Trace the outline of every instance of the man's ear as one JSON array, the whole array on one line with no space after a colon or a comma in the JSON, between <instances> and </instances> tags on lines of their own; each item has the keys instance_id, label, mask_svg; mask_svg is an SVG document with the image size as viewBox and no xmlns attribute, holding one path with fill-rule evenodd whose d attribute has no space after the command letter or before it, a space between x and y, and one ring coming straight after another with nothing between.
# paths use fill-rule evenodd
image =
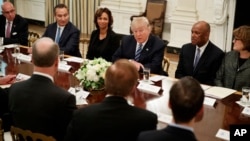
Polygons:
<instances>
[{"instance_id":1,"label":"man's ear","mask_svg":"<svg viewBox=\"0 0 250 141\"><path fill-rule=\"evenodd\" d=\"M203 117L204 113L204 106L203 104L200 110L199 110L195 117L195 122L201 121Z\"/></svg>"}]
</instances>

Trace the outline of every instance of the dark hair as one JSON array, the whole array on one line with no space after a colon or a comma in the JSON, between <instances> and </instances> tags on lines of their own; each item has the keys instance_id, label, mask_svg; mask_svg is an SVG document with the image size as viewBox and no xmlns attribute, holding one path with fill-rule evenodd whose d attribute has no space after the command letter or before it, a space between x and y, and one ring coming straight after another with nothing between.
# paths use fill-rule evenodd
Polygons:
<instances>
[{"instance_id":1,"label":"dark hair","mask_svg":"<svg viewBox=\"0 0 250 141\"><path fill-rule=\"evenodd\" d=\"M66 8L68 12L69 12L69 11L68 7L64 4L59 4L55 6L54 9L54 16L56 13L56 9L59 8Z\"/></svg>"},{"instance_id":2,"label":"dark hair","mask_svg":"<svg viewBox=\"0 0 250 141\"><path fill-rule=\"evenodd\" d=\"M126 59L122 59L118 60L107 69L105 76L105 88L107 93L113 95L125 97L125 96L129 95L132 90L137 83L138 77L138 72L134 65Z\"/></svg>"},{"instance_id":3,"label":"dark hair","mask_svg":"<svg viewBox=\"0 0 250 141\"><path fill-rule=\"evenodd\" d=\"M97 21L98 17L101 17L102 13L106 13L108 16L109 20L108 27L111 28L113 23L113 19L111 11L107 8L106 7L104 8L100 8L95 12L94 21L96 28L99 29L99 27Z\"/></svg>"},{"instance_id":4,"label":"dark hair","mask_svg":"<svg viewBox=\"0 0 250 141\"><path fill-rule=\"evenodd\" d=\"M53 65L56 59L58 59L59 50L59 46L51 39L47 37L43 37L39 39L32 45L32 59L35 66L42 67L49 67ZM49 50L48 50L45 52L41 52L37 49L39 45L40 46L45 44L42 43L47 42L48 42L51 41L51 44L46 43L45 45L46 45L50 46Z\"/></svg>"},{"instance_id":5,"label":"dark hair","mask_svg":"<svg viewBox=\"0 0 250 141\"><path fill-rule=\"evenodd\" d=\"M250 26L244 25L242 26L241 26L237 28L233 31L233 35L236 39L237 38L242 41L243 45L244 45L244 49L250 52Z\"/></svg>"},{"instance_id":6,"label":"dark hair","mask_svg":"<svg viewBox=\"0 0 250 141\"><path fill-rule=\"evenodd\" d=\"M189 76L187 76L182 78L178 81L171 87L170 92L169 102L171 106L172 111L175 122L178 123L188 122L196 116L197 114L201 109L203 105L204 97L204 92L200 85L198 81L193 78Z\"/></svg>"}]
</instances>

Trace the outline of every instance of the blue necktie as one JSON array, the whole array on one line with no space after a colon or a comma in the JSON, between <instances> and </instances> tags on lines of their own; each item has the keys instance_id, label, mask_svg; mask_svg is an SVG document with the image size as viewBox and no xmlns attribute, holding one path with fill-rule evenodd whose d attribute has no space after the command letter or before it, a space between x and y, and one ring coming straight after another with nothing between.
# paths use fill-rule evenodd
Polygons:
<instances>
[{"instance_id":1,"label":"blue necktie","mask_svg":"<svg viewBox=\"0 0 250 141\"><path fill-rule=\"evenodd\" d=\"M57 43L59 43L61 34L61 29L62 28L58 27L57 33L55 41Z\"/></svg>"},{"instance_id":2,"label":"blue necktie","mask_svg":"<svg viewBox=\"0 0 250 141\"><path fill-rule=\"evenodd\" d=\"M194 69L195 69L199 61L200 57L200 49L198 47L196 50L196 54L194 64Z\"/></svg>"},{"instance_id":3,"label":"blue necktie","mask_svg":"<svg viewBox=\"0 0 250 141\"><path fill-rule=\"evenodd\" d=\"M135 59L134 57L135 61L139 61L141 50L142 52L142 44L139 44L138 48L137 49L135 55Z\"/></svg>"}]
</instances>

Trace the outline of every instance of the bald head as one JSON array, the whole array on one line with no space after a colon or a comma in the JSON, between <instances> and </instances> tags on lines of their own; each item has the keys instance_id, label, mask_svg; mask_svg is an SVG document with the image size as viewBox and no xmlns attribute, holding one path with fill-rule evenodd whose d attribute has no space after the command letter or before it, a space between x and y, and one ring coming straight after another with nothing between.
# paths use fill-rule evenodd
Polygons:
<instances>
[{"instance_id":1,"label":"bald head","mask_svg":"<svg viewBox=\"0 0 250 141\"><path fill-rule=\"evenodd\" d=\"M135 86L136 86L138 78L138 73L135 67L132 63L125 59L121 59L119 60L118 60L107 69L105 77L105 87L108 94L119 96L123 96L124 97L130 94Z\"/></svg>"},{"instance_id":2,"label":"bald head","mask_svg":"<svg viewBox=\"0 0 250 141\"><path fill-rule=\"evenodd\" d=\"M32 59L35 66L44 67L49 67L53 65L56 60L58 60L59 48L57 44L51 39L46 37L44 37L39 39L33 44L32 49Z\"/></svg>"},{"instance_id":3,"label":"bald head","mask_svg":"<svg viewBox=\"0 0 250 141\"><path fill-rule=\"evenodd\" d=\"M10 2L4 2L1 7L2 9L2 13L6 18L8 21L13 21L15 17L16 14L15 9L12 3Z\"/></svg>"},{"instance_id":4,"label":"bald head","mask_svg":"<svg viewBox=\"0 0 250 141\"><path fill-rule=\"evenodd\" d=\"M191 35L192 44L196 45L200 47L204 45L208 42L210 33L210 26L207 22L203 21L199 21L195 23L192 28L192 37Z\"/></svg>"}]
</instances>

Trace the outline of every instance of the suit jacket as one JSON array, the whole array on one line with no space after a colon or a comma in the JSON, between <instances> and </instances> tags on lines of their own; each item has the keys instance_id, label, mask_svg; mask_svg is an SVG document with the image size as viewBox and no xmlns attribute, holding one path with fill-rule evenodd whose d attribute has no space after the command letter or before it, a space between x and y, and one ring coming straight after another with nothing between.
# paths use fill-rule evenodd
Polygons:
<instances>
[{"instance_id":1,"label":"suit jacket","mask_svg":"<svg viewBox=\"0 0 250 141\"><path fill-rule=\"evenodd\" d=\"M59 43L60 50L63 50L65 54L74 56L81 57L81 55L79 49L80 34L80 30L75 27L71 22L67 22L69 23L64 27L63 33L62 31L60 38ZM43 36L44 37L49 37L54 40L55 40L56 33L57 29L57 24L56 22L47 26L47 27Z\"/></svg>"},{"instance_id":2,"label":"suit jacket","mask_svg":"<svg viewBox=\"0 0 250 141\"><path fill-rule=\"evenodd\" d=\"M106 38L102 40L99 40L99 38L100 30L98 29L92 32L88 48L87 57L87 59L92 59L96 58L101 57L110 62L112 61L112 56L119 46L120 41L117 34L111 29L108 29Z\"/></svg>"},{"instance_id":3,"label":"suit jacket","mask_svg":"<svg viewBox=\"0 0 250 141\"><path fill-rule=\"evenodd\" d=\"M144 67L148 67L150 68L152 73L158 74L162 74L163 72L162 67L162 63L164 52L165 45L163 41L159 38L155 36L151 35L150 35L147 42L144 46L142 51L141 52L140 57L138 62L142 64ZM129 35L127 36L126 36L122 39L121 46L117 49L112 58L112 60L113 62L117 60L122 58L129 59L134 59L135 57L136 48L137 42L134 37L133 35Z\"/></svg>"},{"instance_id":4,"label":"suit jacket","mask_svg":"<svg viewBox=\"0 0 250 141\"><path fill-rule=\"evenodd\" d=\"M16 43L19 44L26 46L28 45L28 23L24 18L17 14L16 15L13 21L12 26L10 38L5 38L5 34L6 18L2 15L0 15L0 37L4 37L4 45Z\"/></svg>"},{"instance_id":5,"label":"suit jacket","mask_svg":"<svg viewBox=\"0 0 250 141\"><path fill-rule=\"evenodd\" d=\"M193 62L194 62L196 46L190 43L183 45L179 56L179 61L175 75L176 78L180 78L186 76L192 76L200 82L200 83L210 85L214 85L214 81L216 74L217 71L221 64L222 60L224 56L224 52L216 46L211 42L209 40L209 42L200 59L194 71Z\"/></svg>"},{"instance_id":6,"label":"suit jacket","mask_svg":"<svg viewBox=\"0 0 250 141\"><path fill-rule=\"evenodd\" d=\"M189 131L189 130L176 127L169 125L165 128L160 130L148 131L142 132L139 134L138 139L137 141L197 141L197 140L193 132Z\"/></svg>"},{"instance_id":7,"label":"suit jacket","mask_svg":"<svg viewBox=\"0 0 250 141\"><path fill-rule=\"evenodd\" d=\"M123 97L115 96L111 96L105 98L102 102L97 104L91 105L85 108L79 109L74 113L72 120L69 125L66 136L66 141L99 141L103 140L112 141L135 141L140 131L151 130L156 129L157 121L157 116L153 113L149 111L132 106L131 107Z\"/></svg>"},{"instance_id":8,"label":"suit jacket","mask_svg":"<svg viewBox=\"0 0 250 141\"><path fill-rule=\"evenodd\" d=\"M4 89L0 88L0 118L1 118L3 122L2 125L3 123L3 128L5 132L8 131L9 131L11 123L12 123L11 120L10 113L9 115L8 100L8 89L10 88L6 88Z\"/></svg>"},{"instance_id":9,"label":"suit jacket","mask_svg":"<svg viewBox=\"0 0 250 141\"><path fill-rule=\"evenodd\" d=\"M9 90L9 105L11 114L12 114L14 125L20 128L30 130L34 132L37 132L52 136L58 141L62 141L64 137L68 124L72 117L73 112L76 108L76 101L75 96L60 88L55 85L49 78L39 75L33 74L31 78L25 81L19 82L12 85Z\"/></svg>"},{"instance_id":10,"label":"suit jacket","mask_svg":"<svg viewBox=\"0 0 250 141\"><path fill-rule=\"evenodd\" d=\"M218 86L220 86L234 89L240 91L241 91L242 87L245 86L250 86L250 58L248 59L238 68L239 64L238 57L239 59L239 53L235 51L231 51L226 54L218 71L216 76L215 83Z\"/></svg>"}]
</instances>

